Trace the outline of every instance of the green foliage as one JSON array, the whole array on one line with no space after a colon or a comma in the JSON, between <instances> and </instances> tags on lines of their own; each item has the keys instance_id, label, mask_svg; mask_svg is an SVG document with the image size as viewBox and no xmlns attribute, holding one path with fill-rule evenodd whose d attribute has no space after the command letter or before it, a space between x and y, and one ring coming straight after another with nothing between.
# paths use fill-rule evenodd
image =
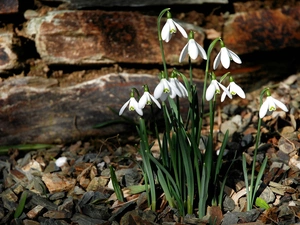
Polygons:
<instances>
[{"instance_id":1,"label":"green foliage","mask_svg":"<svg viewBox=\"0 0 300 225\"><path fill-rule=\"evenodd\" d=\"M270 207L265 200L259 197L257 197L255 203L256 206L263 209L267 209L266 210L270 208Z\"/></svg>"},{"instance_id":2,"label":"green foliage","mask_svg":"<svg viewBox=\"0 0 300 225\"><path fill-rule=\"evenodd\" d=\"M23 212L25 205L27 197L27 192L23 192L20 199L19 203L14 214L14 217L15 219L20 217L20 216Z\"/></svg>"},{"instance_id":3,"label":"green foliage","mask_svg":"<svg viewBox=\"0 0 300 225\"><path fill-rule=\"evenodd\" d=\"M110 173L113 186L114 190L118 200L122 202L124 202L123 192L122 191L118 182L115 172L114 168L111 165L110 168Z\"/></svg>"},{"instance_id":4,"label":"green foliage","mask_svg":"<svg viewBox=\"0 0 300 225\"><path fill-rule=\"evenodd\" d=\"M232 98L229 88L227 89L220 83L229 76L229 72L224 74L218 82L213 71L210 71L210 61L211 53L217 43L220 43L223 55L215 62L224 64L227 69L231 60L241 64L239 57L234 53L226 48L221 38L217 38L210 43L206 58L205 51L200 45L193 43L194 32L191 30L187 46L189 50L185 47L182 52L179 61L183 59L186 54L193 54L193 59L199 55L206 59L205 77L202 92L202 99L198 99L197 87L193 82L193 75L191 57L189 55L189 79L175 68L169 77L165 59L162 36L166 29L161 29L161 18L171 9L167 8L161 11L157 21L158 37L162 58L163 70L160 75L161 80L154 92L155 99L161 98L164 123L164 130L162 138L158 132L158 126L155 120L155 134L160 150L160 157L156 159L150 151L154 143L149 143L145 119L141 117L137 129L140 140L139 152L143 160L141 166L144 177L144 189L148 195L149 204L152 210L156 210L157 191L163 191L165 198L168 202L170 207L178 209L180 216L188 214L197 214L199 218L205 217L208 204L222 207L223 195L226 181L229 171L235 160L235 155L228 169L224 168L223 159L224 152L229 138L229 131L225 133L218 156L216 156L215 149L214 134L216 99L216 93L220 92L220 87L226 95ZM252 168L250 185L248 179L247 165L244 156L242 163L247 191L248 209L253 206L255 196L268 160L264 161L258 175L254 174L254 166ZM203 131L204 107L206 98L209 102L209 134L204 138ZM188 103L188 111L186 119L182 117L179 97L187 97ZM181 83L177 83L177 89L171 90L175 87L166 86L168 77L173 83L178 77L182 78L185 88L179 89ZM137 110L133 90L130 96L133 100L130 110L135 110L141 115L141 107ZM245 95L242 89L234 83L232 94ZM170 35L176 32L173 28L163 35ZM204 139L204 149L200 149L200 143ZM253 165L255 164L257 148L256 148ZM221 176L220 172L225 169L225 175ZM120 110L121 115L126 105L129 101ZM256 147L259 142L259 135L258 133ZM184 28L180 29L174 23L181 33ZM172 14L168 13L168 21ZM207 85L210 79L212 84ZM234 81L230 77L230 83ZM260 128L260 121L258 127Z\"/></svg>"}]
</instances>

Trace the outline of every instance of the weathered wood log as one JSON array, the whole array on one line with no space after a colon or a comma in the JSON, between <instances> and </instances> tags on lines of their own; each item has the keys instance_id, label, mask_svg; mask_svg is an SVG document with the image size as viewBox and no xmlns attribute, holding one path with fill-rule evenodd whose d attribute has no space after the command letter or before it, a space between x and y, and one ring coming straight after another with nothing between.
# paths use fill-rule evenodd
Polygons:
<instances>
[{"instance_id":1,"label":"weathered wood log","mask_svg":"<svg viewBox=\"0 0 300 225\"><path fill-rule=\"evenodd\" d=\"M19 8L19 4L18 0L1 0L0 3L0 14L4 14L17 13Z\"/></svg>"},{"instance_id":2,"label":"weathered wood log","mask_svg":"<svg viewBox=\"0 0 300 225\"><path fill-rule=\"evenodd\" d=\"M250 53L256 51L267 51L287 48L290 47L300 47L300 24L299 22L300 6L295 6L293 7L284 7L280 9L272 10L266 9L248 12L237 13L229 16L229 20L225 24L223 34L223 38L227 47L239 54Z\"/></svg>"},{"instance_id":3,"label":"weathered wood log","mask_svg":"<svg viewBox=\"0 0 300 225\"><path fill-rule=\"evenodd\" d=\"M111 125L101 129L93 129L94 125L121 118L110 109L112 109L118 112L121 107L130 97L130 88L135 87L143 93L142 85L148 84L151 92L153 92L154 88L158 82L158 78L152 75L134 74L121 74L110 74L85 82L73 86L63 87L59 87L57 79L50 79L39 77L17 77L8 79L0 84L0 144L5 145L25 143L64 143L94 136L98 136L102 137L111 135L115 135L130 129L134 131L136 126L123 124ZM133 120L138 118L137 113L125 110L124 114L132 118ZM183 98L182 105L183 109L187 108L188 100ZM149 116L150 109L145 107L145 117ZM198 81L197 84L202 89L202 82Z\"/></svg>"},{"instance_id":4,"label":"weathered wood log","mask_svg":"<svg viewBox=\"0 0 300 225\"><path fill-rule=\"evenodd\" d=\"M8 70L17 67L17 56L13 51L13 37L14 35L12 31L8 30L4 30L0 31L0 73L6 70Z\"/></svg>"},{"instance_id":5,"label":"weathered wood log","mask_svg":"<svg viewBox=\"0 0 300 225\"><path fill-rule=\"evenodd\" d=\"M161 63L161 57L156 26L157 17L145 16L139 13L127 12L119 12L91 11L51 11L46 16L35 18L29 21L26 27L25 31L30 37L35 37L36 48L42 59L48 64L78 64L82 65L86 64L121 63ZM178 64L179 55L187 41L178 31L177 37L172 39L170 42L164 45L165 50L166 60L169 64ZM195 38L200 44L203 42L204 36L200 28L189 24L182 24L189 29L193 29L196 31Z\"/></svg>"},{"instance_id":6,"label":"weathered wood log","mask_svg":"<svg viewBox=\"0 0 300 225\"><path fill-rule=\"evenodd\" d=\"M149 6L162 5L166 6L181 5L195 4L212 3L217 3L226 4L229 2L226 0L166 0L162 1L144 0L138 0L140 1L132 0L121 0L123 1L117 0L88 0L90 1L82 0L71 0L71 4L72 6L77 8L94 7L104 7L125 6L134 7Z\"/></svg>"}]
</instances>

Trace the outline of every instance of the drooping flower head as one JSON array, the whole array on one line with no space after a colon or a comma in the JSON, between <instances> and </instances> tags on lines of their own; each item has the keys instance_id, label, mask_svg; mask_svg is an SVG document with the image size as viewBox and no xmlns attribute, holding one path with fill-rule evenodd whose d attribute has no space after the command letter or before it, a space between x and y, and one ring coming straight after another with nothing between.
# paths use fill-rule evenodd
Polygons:
<instances>
[{"instance_id":1,"label":"drooping flower head","mask_svg":"<svg viewBox=\"0 0 300 225\"><path fill-rule=\"evenodd\" d=\"M237 95L241 97L241 98L245 98L245 94L241 87L235 83L232 77L230 75L230 82L227 88L227 89L230 93L232 95ZM221 102L223 102L224 101L226 96L227 96L226 92L223 92L221 98Z\"/></svg>"},{"instance_id":2,"label":"drooping flower head","mask_svg":"<svg viewBox=\"0 0 300 225\"><path fill-rule=\"evenodd\" d=\"M172 16L170 12L168 10L167 12L167 20L161 32L161 37L163 41L169 42L172 37L172 35L176 33L178 29L182 35L186 38L188 37L188 36L185 30L177 23L172 19Z\"/></svg>"},{"instance_id":3,"label":"drooping flower head","mask_svg":"<svg viewBox=\"0 0 300 225\"><path fill-rule=\"evenodd\" d=\"M221 49L219 53L217 55L214 61L213 65L213 69L216 70L220 63L220 61L224 68L228 69L230 65L230 61L232 60L238 64L241 64L242 62L238 55L232 51L225 47L225 46L224 42L220 39Z\"/></svg>"},{"instance_id":4,"label":"drooping flower head","mask_svg":"<svg viewBox=\"0 0 300 225\"><path fill-rule=\"evenodd\" d=\"M146 105L151 105L153 101L160 109L161 107L161 106L159 102L149 93L149 90L148 85L144 85L144 93L140 99L138 103L139 108L143 109Z\"/></svg>"},{"instance_id":5,"label":"drooping flower head","mask_svg":"<svg viewBox=\"0 0 300 225\"><path fill-rule=\"evenodd\" d=\"M228 96L231 100L232 96L225 86L221 84L221 83L217 81L215 76L213 72L212 74L212 80L206 91L206 100L209 101L213 98L215 94L220 94L220 88L222 89L227 96Z\"/></svg>"},{"instance_id":6,"label":"drooping flower head","mask_svg":"<svg viewBox=\"0 0 300 225\"><path fill-rule=\"evenodd\" d=\"M121 108L119 112L119 115L122 115L126 107L128 106L129 110L129 111L133 111L135 110L141 117L143 114L143 112L141 108L139 108L138 102L136 100L134 96L134 88L132 88L131 91L130 98Z\"/></svg>"},{"instance_id":7,"label":"drooping flower head","mask_svg":"<svg viewBox=\"0 0 300 225\"><path fill-rule=\"evenodd\" d=\"M173 70L171 74L171 77L169 79L170 84L171 84L174 89L173 89L177 96L180 97L187 97L188 95L188 93L184 85L179 81L177 77L178 77L176 70Z\"/></svg>"},{"instance_id":8,"label":"drooping flower head","mask_svg":"<svg viewBox=\"0 0 300 225\"><path fill-rule=\"evenodd\" d=\"M276 106L282 109L283 111L288 112L288 108L280 101L272 97L270 93L269 89L267 89L266 92L267 97L265 101L261 106L259 112L259 117L262 118L269 112L267 111L274 111L276 110Z\"/></svg>"},{"instance_id":9,"label":"drooping flower head","mask_svg":"<svg viewBox=\"0 0 300 225\"><path fill-rule=\"evenodd\" d=\"M185 58L188 53L190 57L190 58L194 60L199 56L206 60L207 58L206 52L205 51L202 46L197 43L194 39L194 32L192 31L190 31L189 35L189 39L187 44L183 48L179 57L179 62L182 62L184 58Z\"/></svg>"},{"instance_id":10,"label":"drooping flower head","mask_svg":"<svg viewBox=\"0 0 300 225\"><path fill-rule=\"evenodd\" d=\"M162 100L160 101L165 101L169 95L171 98L175 98L176 94L174 90L176 90L175 89L171 83L165 78L164 72L161 72L161 79L159 83L156 87L153 94L154 98L158 99L159 98Z\"/></svg>"}]
</instances>

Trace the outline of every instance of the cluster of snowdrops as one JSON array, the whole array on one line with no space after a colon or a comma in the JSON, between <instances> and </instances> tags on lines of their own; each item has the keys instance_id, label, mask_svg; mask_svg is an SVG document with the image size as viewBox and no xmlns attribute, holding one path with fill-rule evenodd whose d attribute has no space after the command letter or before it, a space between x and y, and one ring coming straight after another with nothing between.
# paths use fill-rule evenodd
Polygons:
<instances>
[{"instance_id":1,"label":"cluster of snowdrops","mask_svg":"<svg viewBox=\"0 0 300 225\"><path fill-rule=\"evenodd\" d=\"M136 127L141 140L139 150L143 160L143 171L145 183L145 190L149 196L149 205L155 211L157 198L156 194L157 184L161 186L165 197L171 207L178 209L180 215L193 214L198 209L197 213L200 218L206 215L206 209L208 205L217 205L221 207L224 196L223 190L226 180L225 176L221 182L219 176L222 165L222 154L228 141L228 134L226 132L217 161L213 155L215 151L213 133L216 99L216 94L221 94L221 102L227 97L231 98L235 95L245 99L245 94L242 88L234 82L233 77L227 73L218 81L213 71L221 65L228 70L232 61L238 64L243 63L238 55L226 47L222 39L218 38L212 41L207 51L194 40L195 31L187 33L181 25L173 20L169 8L162 10L157 20L158 39L161 50L163 69L159 76L160 81L151 95L147 84L144 85L144 93L140 96L136 87L131 89L129 100L120 108L119 115L123 114L124 110L128 107L130 111L136 111L140 116L140 125ZM258 176L255 171L256 154L260 139L260 127L262 118L273 111L278 107L287 112L288 108L280 101L272 97L269 87L261 91L258 128L257 132L250 179L248 173L245 157L243 157L243 167L247 196L247 210L251 209L255 203L256 193L259 187L261 178L266 165L265 159ZM152 108L154 104L163 110L166 129L162 138L156 133L159 143L161 157L157 160L151 153L152 143L148 143L147 132L143 116L143 109L149 104ZM183 62L187 55L190 67L189 79L180 72L174 69L169 76L164 55L163 41L168 43L178 30L188 40L179 56L179 62ZM193 83L192 61L196 59L201 56L206 62L204 85L201 100L199 101L196 87ZM199 147L203 136L201 132L204 113L204 100L209 101L210 134L206 140L204 152L200 152ZM187 98L189 102L189 111L186 119L181 117L178 98ZM221 48L214 60L212 71L209 62L212 50L218 42ZM226 87L220 83L228 76L230 84ZM161 30L161 19L167 13L166 22ZM184 83L180 82L179 76ZM198 202L197 207L193 205ZM210 187L214 187L212 192Z\"/></svg>"}]
</instances>

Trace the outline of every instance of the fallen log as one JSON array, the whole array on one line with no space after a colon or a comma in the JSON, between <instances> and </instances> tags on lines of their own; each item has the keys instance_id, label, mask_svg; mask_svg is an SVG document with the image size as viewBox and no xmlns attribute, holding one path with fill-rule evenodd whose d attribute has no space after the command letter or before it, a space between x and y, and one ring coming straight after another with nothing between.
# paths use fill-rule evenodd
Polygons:
<instances>
[{"instance_id":1,"label":"fallen log","mask_svg":"<svg viewBox=\"0 0 300 225\"><path fill-rule=\"evenodd\" d=\"M268 51L282 49L290 47L297 48L295 47L300 47L300 26L299 22L300 6L288 7L289 6L274 10L265 9L248 12L243 12L230 15L228 21L224 24L223 37L227 47L238 54L244 54L259 51Z\"/></svg>"},{"instance_id":2,"label":"fallen log","mask_svg":"<svg viewBox=\"0 0 300 225\"><path fill-rule=\"evenodd\" d=\"M229 2L226 0L166 0L162 1L144 0L138 0L140 1L132 0L125 0L121 1L117 0L92 0L88 1L84 0L71 0L70 5L77 8L96 7L112 7L116 6L121 7L119 6L131 7L152 6L156 6L160 5L164 6L185 5L194 4L213 3L217 3L226 4Z\"/></svg>"},{"instance_id":3,"label":"fallen log","mask_svg":"<svg viewBox=\"0 0 300 225\"><path fill-rule=\"evenodd\" d=\"M37 51L42 59L47 64L75 64L84 65L91 64L126 63L161 64L161 53L158 40L156 24L157 22L157 17L147 16L134 12L111 12L96 10L91 10L75 11L69 10L67 11L50 11L46 15L37 17L29 20L24 31L28 37L34 39ZM168 43L164 45L166 60L170 65L179 65L178 59L182 49L188 41L178 32L175 37ZM192 29L196 32L195 39L198 43L202 44L204 37L203 31L198 27L191 24L181 24L188 30ZM161 26L165 25L162 22Z\"/></svg>"},{"instance_id":4,"label":"fallen log","mask_svg":"<svg viewBox=\"0 0 300 225\"><path fill-rule=\"evenodd\" d=\"M0 84L0 145L7 145L29 143L65 143L96 136L101 137L113 135L126 131L130 129L134 131L135 127L133 124L129 125L125 123L110 125L102 129L94 129L93 127L101 123L121 119L112 109L118 112L121 107L130 97L130 88L135 87L143 93L142 85L148 84L151 92L153 92L154 88L158 82L158 78L152 75L134 74L123 74L110 74L88 81L71 86L63 87L58 86L58 80L39 77L23 77L9 78ZM138 119L137 113L126 110L124 114L134 120ZM187 108L188 100L183 98L182 109ZM145 109L145 117L149 116L150 109ZM202 89L202 82L198 81L198 86Z\"/></svg>"}]
</instances>

